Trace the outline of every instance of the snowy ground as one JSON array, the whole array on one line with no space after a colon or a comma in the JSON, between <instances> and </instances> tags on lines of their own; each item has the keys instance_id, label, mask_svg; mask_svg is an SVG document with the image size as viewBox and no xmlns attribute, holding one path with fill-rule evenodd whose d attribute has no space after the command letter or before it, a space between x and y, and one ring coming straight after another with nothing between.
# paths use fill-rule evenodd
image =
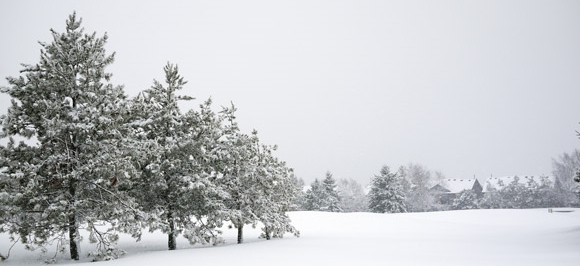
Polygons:
<instances>
[{"instance_id":1,"label":"snowy ground","mask_svg":"<svg viewBox=\"0 0 580 266\"><path fill-rule=\"evenodd\" d=\"M122 238L120 244L129 254L116 261L98 262L94 265L283 265L515 265L580 265L580 209L569 209L573 212L549 212L545 209L528 210L481 210L401 214L295 212L290 214L294 225L303 233L300 238L288 237L269 241L258 239L259 231L246 228L246 242L241 245L235 244L235 230L227 230L225 234L226 244L215 247L188 246L185 240L180 240L177 251L166 251L166 236L159 234L148 234L138 243L127 237ZM12 251L11 258L0 265L41 265L48 255L25 251L18 244ZM0 235L0 253L5 254L9 247L6 235ZM77 263L64 258L57 263L69 265L79 264L91 265L87 257ZM85 246L82 251L86 254L90 247Z\"/></svg>"}]
</instances>

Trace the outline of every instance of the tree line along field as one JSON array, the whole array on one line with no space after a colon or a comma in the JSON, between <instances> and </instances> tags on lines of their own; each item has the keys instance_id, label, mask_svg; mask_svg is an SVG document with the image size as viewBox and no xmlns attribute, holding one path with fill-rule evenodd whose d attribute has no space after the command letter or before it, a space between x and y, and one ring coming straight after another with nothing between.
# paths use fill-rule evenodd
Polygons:
<instances>
[{"instance_id":1,"label":"tree line along field","mask_svg":"<svg viewBox=\"0 0 580 266\"><path fill-rule=\"evenodd\" d=\"M323 180L316 179L308 186L304 186L304 181L299 180L300 185L306 187L299 193L296 204L299 210L307 210L341 212L364 212L368 211L382 213L415 212L478 209L513 209L563 207L580 207L580 200L578 189L578 183L574 181L577 174L576 169L580 169L580 150L576 150L570 154L566 153L553 162L554 176L513 176L488 178L485 182L480 182L476 179L449 179L439 172L432 172L422 165L413 163L400 167L396 173L387 166L382 167L379 174L373 177L368 187L364 187L354 180L342 179L336 180L329 171Z\"/></svg>"}]
</instances>

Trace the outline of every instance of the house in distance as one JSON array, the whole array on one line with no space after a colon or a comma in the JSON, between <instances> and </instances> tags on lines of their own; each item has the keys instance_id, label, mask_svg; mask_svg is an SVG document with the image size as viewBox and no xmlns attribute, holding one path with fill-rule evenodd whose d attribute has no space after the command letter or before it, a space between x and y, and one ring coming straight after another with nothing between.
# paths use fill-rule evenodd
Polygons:
<instances>
[{"instance_id":1,"label":"house in distance","mask_svg":"<svg viewBox=\"0 0 580 266\"><path fill-rule=\"evenodd\" d=\"M430 191L434 196L436 200L441 204L450 206L462 191L467 190L473 190L480 198L483 194L483 188L479 181L475 179L447 179L432 187Z\"/></svg>"}]
</instances>

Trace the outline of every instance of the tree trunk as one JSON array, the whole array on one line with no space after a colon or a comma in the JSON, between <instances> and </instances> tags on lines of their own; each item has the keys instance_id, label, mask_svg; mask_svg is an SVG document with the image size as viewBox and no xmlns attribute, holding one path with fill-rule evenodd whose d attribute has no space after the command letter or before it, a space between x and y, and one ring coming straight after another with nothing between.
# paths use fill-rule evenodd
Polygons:
<instances>
[{"instance_id":1,"label":"tree trunk","mask_svg":"<svg viewBox=\"0 0 580 266\"><path fill-rule=\"evenodd\" d=\"M79 235L77 219L75 203L76 203L76 186L77 180L73 177L69 175L69 193L71 198L69 218L69 236L70 254L72 260L79 260L80 246L78 240L80 236ZM76 135L72 134L71 136L70 134L71 142L70 148L72 152L72 158L77 158L78 154L78 150L76 146L77 142ZM72 175L74 167L70 161L68 163L68 174ZM72 103L73 111L77 106L77 102L75 98L76 97L72 97ZM73 78L73 84L76 89L76 74Z\"/></svg>"},{"instance_id":2,"label":"tree trunk","mask_svg":"<svg viewBox=\"0 0 580 266\"><path fill-rule=\"evenodd\" d=\"M79 238L78 231L78 226L76 216L76 211L72 208L69 212L68 223L69 221L69 244L71 259L74 260L79 260L79 249L78 236ZM69 189L70 194L71 193L73 199L74 201L74 195L75 191L74 186L74 182Z\"/></svg>"},{"instance_id":3,"label":"tree trunk","mask_svg":"<svg viewBox=\"0 0 580 266\"><path fill-rule=\"evenodd\" d=\"M271 235L270 231L267 226L265 226L264 231L265 236L266 240L270 240L271 239Z\"/></svg>"},{"instance_id":4,"label":"tree trunk","mask_svg":"<svg viewBox=\"0 0 580 266\"><path fill-rule=\"evenodd\" d=\"M74 260L79 260L79 248L77 240L78 238L78 230L76 220L74 213L69 217L69 239L70 251L71 259Z\"/></svg>"},{"instance_id":5,"label":"tree trunk","mask_svg":"<svg viewBox=\"0 0 580 266\"><path fill-rule=\"evenodd\" d=\"M175 228L175 224L173 219L173 215L171 210L169 210L167 217L169 225L168 242L168 249L171 250L176 250L176 241Z\"/></svg>"},{"instance_id":6,"label":"tree trunk","mask_svg":"<svg viewBox=\"0 0 580 266\"><path fill-rule=\"evenodd\" d=\"M71 199L72 203L70 203L69 208L69 215L68 219L69 225L69 246L71 258L73 260L79 260L80 247L78 241L79 236L77 219L76 214L76 210L74 206L76 199L76 189L75 191L76 182L74 178L70 178L69 183L69 192Z\"/></svg>"},{"instance_id":7,"label":"tree trunk","mask_svg":"<svg viewBox=\"0 0 580 266\"><path fill-rule=\"evenodd\" d=\"M237 242L239 244L243 243L243 223L239 223L237 227L238 231Z\"/></svg>"}]
</instances>

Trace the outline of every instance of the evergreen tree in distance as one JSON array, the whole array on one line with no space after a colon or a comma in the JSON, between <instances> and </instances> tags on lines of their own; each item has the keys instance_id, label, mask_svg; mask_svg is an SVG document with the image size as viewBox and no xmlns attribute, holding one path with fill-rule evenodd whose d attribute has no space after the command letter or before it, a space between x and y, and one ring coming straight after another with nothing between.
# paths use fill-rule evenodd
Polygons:
<instances>
[{"instance_id":1,"label":"evergreen tree in distance","mask_svg":"<svg viewBox=\"0 0 580 266\"><path fill-rule=\"evenodd\" d=\"M36 145L16 144L11 140L5 151L9 159L7 172L9 177L7 196L2 198L2 204L9 207L2 211L4 226L12 234L19 235L21 241L31 248L35 246L43 247L56 240L69 248L71 259L79 260L80 242L79 228L86 225L90 233L89 240L98 243L99 250L95 253L96 259L117 258L122 252L112 247L117 238L116 229L122 224L124 229L138 235L140 230L131 227L137 224L134 220L142 217L131 197L127 194L136 175L126 143L130 140L130 131L125 125L128 110L126 98L122 88L108 83L112 75L104 69L114 61L114 54L108 55L104 49L108 36L98 37L94 34L85 34L80 21L73 13L66 22L66 31L61 33L51 30L53 39L51 43L42 43L40 62L34 65L26 65L22 71L25 75L18 78L8 78L9 86L1 90L13 98L12 105L2 120L3 136L21 136L38 141ZM103 231L95 226L96 221L109 221L110 228Z\"/></svg>"},{"instance_id":2,"label":"evergreen tree in distance","mask_svg":"<svg viewBox=\"0 0 580 266\"><path fill-rule=\"evenodd\" d=\"M340 200L337 188L336 182L331 173L327 171L325 179L321 181L315 179L307 191L305 196L304 209L308 210L319 211L342 212L340 205Z\"/></svg>"},{"instance_id":3,"label":"evergreen tree in distance","mask_svg":"<svg viewBox=\"0 0 580 266\"><path fill-rule=\"evenodd\" d=\"M323 194L322 196L322 187L321 182L317 179L315 179L311 184L310 188L306 191L305 196L303 209L311 211L316 211L321 210Z\"/></svg>"},{"instance_id":4,"label":"evergreen tree in distance","mask_svg":"<svg viewBox=\"0 0 580 266\"><path fill-rule=\"evenodd\" d=\"M407 208L405 202L405 193L401 184L401 180L396 173L391 173L388 166L383 166L380 172L380 175L374 177L371 182L371 189L368 196L369 198L369 208L372 212L381 213L397 213L406 212Z\"/></svg>"},{"instance_id":5,"label":"evergreen tree in distance","mask_svg":"<svg viewBox=\"0 0 580 266\"><path fill-rule=\"evenodd\" d=\"M333 212L342 212L340 205L340 200L337 188L336 181L330 172L327 172L325 178L322 182L323 202L322 210Z\"/></svg>"}]
</instances>

